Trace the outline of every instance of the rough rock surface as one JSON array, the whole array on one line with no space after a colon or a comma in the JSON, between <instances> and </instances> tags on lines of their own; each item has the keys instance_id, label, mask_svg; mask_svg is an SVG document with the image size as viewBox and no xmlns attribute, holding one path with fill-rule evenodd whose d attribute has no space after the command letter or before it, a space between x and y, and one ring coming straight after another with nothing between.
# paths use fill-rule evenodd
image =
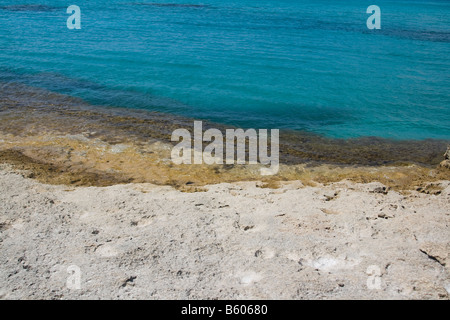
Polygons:
<instances>
[{"instance_id":1,"label":"rough rock surface","mask_svg":"<svg viewBox=\"0 0 450 320\"><path fill-rule=\"evenodd\" d=\"M440 164L441 167L445 168L450 169L450 145L447 149L446 153L444 154L444 158L445 158Z\"/></svg>"},{"instance_id":2,"label":"rough rock surface","mask_svg":"<svg viewBox=\"0 0 450 320\"><path fill-rule=\"evenodd\" d=\"M389 190L378 184L355 184L345 181L327 186L305 187L299 182L286 183L279 189L259 188L256 183L223 184L208 186L206 192L184 193L171 188L144 184L132 184L109 187L71 187L44 185L2 166L0 172L0 298L5 299L75 299L79 298L130 299L334 299L338 298L401 299L448 299L450 288L449 259L450 181L442 181L440 194L426 194L414 191L405 195Z\"/></svg>"}]
</instances>

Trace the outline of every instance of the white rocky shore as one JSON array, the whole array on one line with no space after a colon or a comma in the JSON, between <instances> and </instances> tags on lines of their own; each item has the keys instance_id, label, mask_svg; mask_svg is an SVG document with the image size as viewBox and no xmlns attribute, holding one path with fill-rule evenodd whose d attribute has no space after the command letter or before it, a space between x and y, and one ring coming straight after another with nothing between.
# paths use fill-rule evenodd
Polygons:
<instances>
[{"instance_id":1,"label":"white rocky shore","mask_svg":"<svg viewBox=\"0 0 450 320\"><path fill-rule=\"evenodd\" d=\"M355 184L345 181L327 186L305 187L299 182L286 183L279 189L260 188L256 182L211 185L207 192L183 193L172 188L143 184L118 185L111 187L73 187L45 185L25 177L4 164L0 168L0 299L343 299L348 298L373 299L448 299L450 295L450 181L442 181L438 191L427 194L416 191L406 194L386 190L379 183Z\"/></svg>"}]
</instances>

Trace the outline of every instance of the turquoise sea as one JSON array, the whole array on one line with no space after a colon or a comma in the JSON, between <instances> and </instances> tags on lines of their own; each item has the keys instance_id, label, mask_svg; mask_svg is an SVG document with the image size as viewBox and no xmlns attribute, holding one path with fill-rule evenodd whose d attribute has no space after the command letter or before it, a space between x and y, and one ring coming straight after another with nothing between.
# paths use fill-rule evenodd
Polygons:
<instances>
[{"instance_id":1,"label":"turquoise sea","mask_svg":"<svg viewBox=\"0 0 450 320\"><path fill-rule=\"evenodd\" d=\"M164 0L78 0L64 1L0 0L0 82L17 82L81 98L95 105L152 110L242 127L290 129L337 138L346 138L371 136L398 139L435 139L450 140L450 0L385 0L357 1L305 0ZM66 25L68 6L73 4L81 7L81 30L69 30ZM369 30L366 25L368 6L374 4L381 8L381 30Z\"/></svg>"}]
</instances>

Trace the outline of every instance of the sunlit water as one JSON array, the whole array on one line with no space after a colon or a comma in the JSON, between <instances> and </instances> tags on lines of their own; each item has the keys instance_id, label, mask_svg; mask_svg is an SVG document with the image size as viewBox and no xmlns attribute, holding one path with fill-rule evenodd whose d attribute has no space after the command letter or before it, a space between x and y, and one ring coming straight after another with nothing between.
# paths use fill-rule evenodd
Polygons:
<instances>
[{"instance_id":1,"label":"sunlit water","mask_svg":"<svg viewBox=\"0 0 450 320\"><path fill-rule=\"evenodd\" d=\"M60 1L2 0L0 4L0 81L22 83L80 97L93 104L152 110L245 127L291 129L342 138L369 136L402 139L450 139L450 1L408 1L240 0L174 0L170 2L138 0L86 0ZM76 4L81 8L82 30L69 30L66 25L68 4ZM366 9L371 3L381 7L382 30L368 30Z\"/></svg>"}]
</instances>

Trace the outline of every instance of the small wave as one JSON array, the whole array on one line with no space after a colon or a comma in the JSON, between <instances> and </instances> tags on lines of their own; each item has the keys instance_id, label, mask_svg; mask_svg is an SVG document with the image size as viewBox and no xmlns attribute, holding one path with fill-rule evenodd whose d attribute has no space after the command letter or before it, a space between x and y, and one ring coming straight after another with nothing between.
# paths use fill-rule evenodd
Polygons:
<instances>
[{"instance_id":1,"label":"small wave","mask_svg":"<svg viewBox=\"0 0 450 320\"><path fill-rule=\"evenodd\" d=\"M208 8L212 7L210 5L200 4L188 4L170 3L132 3L132 5L148 6L163 7L183 8Z\"/></svg>"},{"instance_id":2,"label":"small wave","mask_svg":"<svg viewBox=\"0 0 450 320\"><path fill-rule=\"evenodd\" d=\"M385 36L389 36L402 39L424 41L435 42L439 42L450 43L450 32L440 31L415 30L395 29L382 29L380 33ZM370 33L370 31L366 31L363 33Z\"/></svg>"},{"instance_id":3,"label":"small wave","mask_svg":"<svg viewBox=\"0 0 450 320\"><path fill-rule=\"evenodd\" d=\"M16 5L0 6L0 9L3 10L17 12L48 12L57 10L61 9L60 7L56 7L44 5L22 4L24 5Z\"/></svg>"}]
</instances>

